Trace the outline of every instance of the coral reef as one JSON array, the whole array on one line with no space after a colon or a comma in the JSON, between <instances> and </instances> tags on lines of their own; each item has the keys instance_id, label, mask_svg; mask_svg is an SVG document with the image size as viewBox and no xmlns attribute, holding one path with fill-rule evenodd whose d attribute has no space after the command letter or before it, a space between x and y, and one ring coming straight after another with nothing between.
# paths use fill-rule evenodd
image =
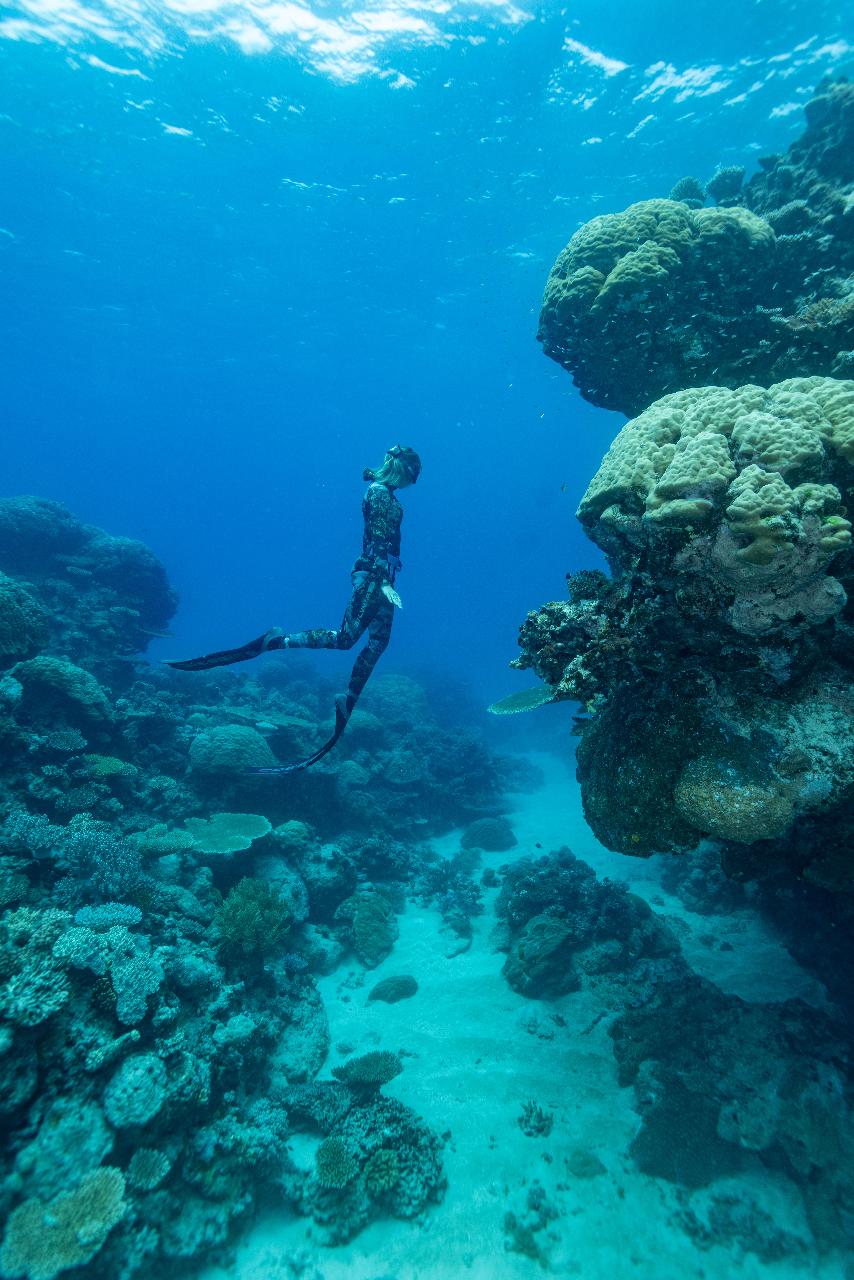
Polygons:
<instances>
[{"instance_id":1,"label":"coral reef","mask_svg":"<svg viewBox=\"0 0 854 1280\"><path fill-rule=\"evenodd\" d=\"M537 860L521 859L506 869L495 912L506 924L506 934L499 941L508 954L502 972L512 988L531 998L553 998L579 988L583 976L617 974L625 980L640 960L671 954L677 947L674 937L643 900L627 892L622 884L598 881L593 870L565 848Z\"/></svg>"},{"instance_id":2,"label":"coral reef","mask_svg":"<svg viewBox=\"0 0 854 1280\"><path fill-rule=\"evenodd\" d=\"M817 1250L850 1249L853 1242L850 1209L854 1180L854 1117L846 1068L847 1036L828 1016L797 1001L767 1005L749 1004L724 993L677 962L638 993L632 1005L621 1012L610 1029L622 1084L633 1084L643 1124L630 1149L636 1162L646 1173L693 1189L756 1163L786 1176L799 1189ZM738 1238L759 1255L788 1251L783 1232L767 1223L736 1225L718 1206L717 1238Z\"/></svg>"},{"instance_id":3,"label":"coral reef","mask_svg":"<svg viewBox=\"0 0 854 1280\"><path fill-rule=\"evenodd\" d=\"M582 395L596 405L633 416L667 393L710 383L732 388L746 382L771 383L808 375L850 377L854 369L854 244L850 229L851 194L854 189L854 85L843 79L822 84L806 107L806 130L784 155L760 159L760 171L743 186L744 170L737 165L716 170L705 189L693 178L681 179L667 200L644 200L619 213L600 215L579 229L558 258L546 284L538 335L546 353L570 371ZM717 208L702 208L707 195L716 201Z\"/></svg>"},{"instance_id":4,"label":"coral reef","mask_svg":"<svg viewBox=\"0 0 854 1280\"><path fill-rule=\"evenodd\" d=\"M792 380L767 388L701 388L668 395L622 429L581 501L578 518L609 558L614 577L585 573L569 580L570 598L530 615L519 633L524 656L516 665L532 666L558 697L577 699L589 714L579 725L578 765L586 816L600 840L614 850L637 854L691 849L705 835L737 847L761 847L753 872L786 862L817 876L841 889L854 884L854 863L841 852L830 863L828 849L790 838L803 825L849 830L854 774L854 693L850 655L852 552L847 502L853 478L854 383L818 377Z\"/></svg>"},{"instance_id":5,"label":"coral reef","mask_svg":"<svg viewBox=\"0 0 854 1280\"><path fill-rule=\"evenodd\" d=\"M152 635L163 633L176 609L177 597L169 585L163 565L144 544L131 539L113 537L95 527L82 524L61 504L34 497L0 499L0 570L5 576L0 583L8 585L8 578L18 581L36 604L36 613L30 618L31 647L58 655L119 686L131 673L126 660L146 648ZM4 626L6 594L0 590L0 637Z\"/></svg>"},{"instance_id":6,"label":"coral reef","mask_svg":"<svg viewBox=\"0 0 854 1280\"><path fill-rule=\"evenodd\" d=\"M157 560L141 545L83 525L62 506L37 499L0 500L0 922L0 1113L4 1126L0 1197L5 1225L0 1270L16 1280L49 1280L72 1271L83 1280L132 1280L150 1266L170 1274L229 1260L236 1234L271 1193L318 1221L329 1239L348 1238L378 1216L416 1217L444 1188L438 1140L412 1110L378 1092L401 1068L397 1054L371 1053L335 1069L341 1082L314 1083L330 1048L326 1014L311 972L334 968L350 945L369 966L387 954L397 934L396 914L416 892L422 836L499 814L512 767L478 740L437 721L419 684L396 677L378 677L339 752L310 774L274 786L241 772L246 764L272 761L320 731L332 697L291 655L247 673L217 672L191 677L150 667L137 656L170 618L176 599ZM308 1115L351 1152L359 1172L339 1196L288 1160L287 1141Z\"/></svg>"}]
</instances>

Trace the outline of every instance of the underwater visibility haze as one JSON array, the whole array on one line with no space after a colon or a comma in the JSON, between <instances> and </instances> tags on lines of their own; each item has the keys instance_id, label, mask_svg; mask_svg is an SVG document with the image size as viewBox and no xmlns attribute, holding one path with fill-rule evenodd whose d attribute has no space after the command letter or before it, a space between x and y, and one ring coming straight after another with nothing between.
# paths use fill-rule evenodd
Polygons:
<instances>
[{"instance_id":1,"label":"underwater visibility haze","mask_svg":"<svg viewBox=\"0 0 854 1280\"><path fill-rule=\"evenodd\" d=\"M854 1000L850 982L854 904L854 106L852 12L841 0L588 0L559 4L480 0L12 0L0 12L0 333L5 421L0 521L0 1278L131 1280L148 1272L197 1280L528 1280L543 1273L596 1279L854 1277Z\"/></svg>"}]
</instances>

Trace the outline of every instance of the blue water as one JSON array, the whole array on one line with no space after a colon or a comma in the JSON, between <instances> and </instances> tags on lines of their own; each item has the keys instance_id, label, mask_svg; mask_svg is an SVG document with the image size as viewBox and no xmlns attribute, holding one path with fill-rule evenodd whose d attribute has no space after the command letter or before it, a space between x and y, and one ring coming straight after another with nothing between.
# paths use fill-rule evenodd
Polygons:
<instances>
[{"instance_id":1,"label":"blue water","mask_svg":"<svg viewBox=\"0 0 854 1280\"><path fill-rule=\"evenodd\" d=\"M564 595L567 571L605 566L573 512L624 418L587 404L535 341L543 285L556 255L586 220L668 192L677 180L782 152L803 129L803 108L822 78L854 66L850 4L835 0L573 0L565 5L507 0L174 0L14 0L0 11L0 386L4 415L0 500L28 493L60 501L86 523L148 544L181 597L175 619L133 668L97 630L106 608L134 616L98 537L0 583L55 609L51 639L0 635L0 1108L8 1141L0 1182L0 1276L126 1280L149 1272L211 1280L529 1280L547 1270L592 1280L726 1280L737 1271L750 1280L851 1280L850 1022L833 1007L847 963L823 938L850 930L849 899L793 878L779 895L724 877L714 847L696 859L626 858L603 847L586 824L572 770L571 707L496 722L484 707L534 681L507 668L527 612ZM144 663L237 645L263 631L337 625L362 537L362 474L394 441L416 448L424 464L417 486L403 489L403 606L379 672L414 674L425 686L375 679L334 756L297 778L254 776L259 759L285 765L321 744L353 654L277 655L220 677L173 677ZM59 1240L56 1208L105 1174L128 1200ZM561 983L538 989L525 964L530 925ZM375 1154L395 1165L389 1189L367 1189ZM388 1005L373 986L405 977L409 992ZM359 1171L323 1181L336 1156Z\"/></svg>"},{"instance_id":2,"label":"blue water","mask_svg":"<svg viewBox=\"0 0 854 1280\"><path fill-rule=\"evenodd\" d=\"M334 624L342 610L359 535L360 474L394 439L415 445L425 461L422 482L406 496L403 593L406 609L393 637L396 662L439 662L491 698L519 686L505 667L526 609L561 593L565 570L599 562L573 520L574 505L623 419L581 403L565 374L543 358L534 337L543 281L554 256L582 220L668 190L686 171L707 177L719 162L755 165L757 156L784 148L801 127L800 106L821 76L845 64L846 5L835 3L612 3L592 0L570 6L490 4L368 6L382 35L351 5L317 5L316 20L330 24L312 39L293 40L294 13L311 14L310 6L276 8L241 6L148 7L143 21L119 3L61 9L12 3L0 34L4 190L1 199L4 493L32 492L66 501L82 518L147 541L164 561L181 597L172 653L236 642L274 623L290 627Z\"/></svg>"}]
</instances>

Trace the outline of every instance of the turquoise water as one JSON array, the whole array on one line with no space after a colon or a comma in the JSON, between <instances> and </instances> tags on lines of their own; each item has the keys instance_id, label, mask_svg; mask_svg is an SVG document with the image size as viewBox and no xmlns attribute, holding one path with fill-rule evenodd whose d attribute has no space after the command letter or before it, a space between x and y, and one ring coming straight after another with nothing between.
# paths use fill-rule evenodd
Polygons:
<instances>
[{"instance_id":1,"label":"turquoise water","mask_svg":"<svg viewBox=\"0 0 854 1280\"><path fill-rule=\"evenodd\" d=\"M136 4L45 2L0 11L3 477L0 493L0 1196L0 1276L130 1280L149 1271L208 1280L448 1280L452 1277L851 1277L854 1230L850 961L854 775L850 524L853 404L851 14L838 0L518 4L494 0ZM231 648L268 632L339 627L363 533L364 467L378 468L394 441L418 450L424 471L396 491L404 510L398 593L390 642L336 745L310 769L285 772L327 743L356 652L269 651L207 670L171 671L163 662ZM485 707L523 690L542 704L526 715L488 716Z\"/></svg>"}]
</instances>

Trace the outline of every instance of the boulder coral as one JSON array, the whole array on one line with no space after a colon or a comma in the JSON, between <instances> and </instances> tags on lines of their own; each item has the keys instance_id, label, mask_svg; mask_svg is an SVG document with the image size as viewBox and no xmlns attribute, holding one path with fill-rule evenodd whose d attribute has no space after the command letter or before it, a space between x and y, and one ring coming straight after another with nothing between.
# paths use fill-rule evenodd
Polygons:
<instances>
[{"instance_id":1,"label":"boulder coral","mask_svg":"<svg viewBox=\"0 0 854 1280\"><path fill-rule=\"evenodd\" d=\"M854 242L851 232L851 200L854 189L854 85L843 80L823 83L806 107L806 130L784 155L760 159L760 171L744 186L741 167L718 169L704 190L694 179L681 180L666 199L645 200L616 213L597 216L577 231L557 259L546 283L538 334L546 354L568 369L585 400L633 416L669 392L714 382L730 388L749 381L767 384L805 375L850 377L854 369ZM716 208L701 208L705 193L719 201Z\"/></svg>"},{"instance_id":2,"label":"boulder coral","mask_svg":"<svg viewBox=\"0 0 854 1280\"><path fill-rule=\"evenodd\" d=\"M769 387L696 388L665 397L622 428L581 500L578 515L587 533L608 555L613 577L587 571L569 579L570 598L531 613L521 629L522 667L533 667L557 697L581 701L587 714L579 725L578 766L586 815L599 839L615 850L638 854L691 849L704 834L741 847L761 843L765 866L799 857L802 870L819 851L783 852L783 842L807 815L826 823L849 811L854 785L854 695L850 654L852 557L849 502L854 473L854 383L815 376ZM836 882L854 884L854 865Z\"/></svg>"},{"instance_id":3,"label":"boulder coral","mask_svg":"<svg viewBox=\"0 0 854 1280\"><path fill-rule=\"evenodd\" d=\"M722 382L744 380L749 368L741 356L757 326L762 305L771 305L774 278L775 235L768 222L744 209L694 209L684 202L653 198L631 205L624 212L598 216L577 231L556 261L546 284L538 331L545 353L569 370L583 397L600 406L631 415L664 393L710 380L710 351L719 349L722 330L732 337L732 366L723 371ZM722 280L727 281L719 303L709 304Z\"/></svg>"}]
</instances>

